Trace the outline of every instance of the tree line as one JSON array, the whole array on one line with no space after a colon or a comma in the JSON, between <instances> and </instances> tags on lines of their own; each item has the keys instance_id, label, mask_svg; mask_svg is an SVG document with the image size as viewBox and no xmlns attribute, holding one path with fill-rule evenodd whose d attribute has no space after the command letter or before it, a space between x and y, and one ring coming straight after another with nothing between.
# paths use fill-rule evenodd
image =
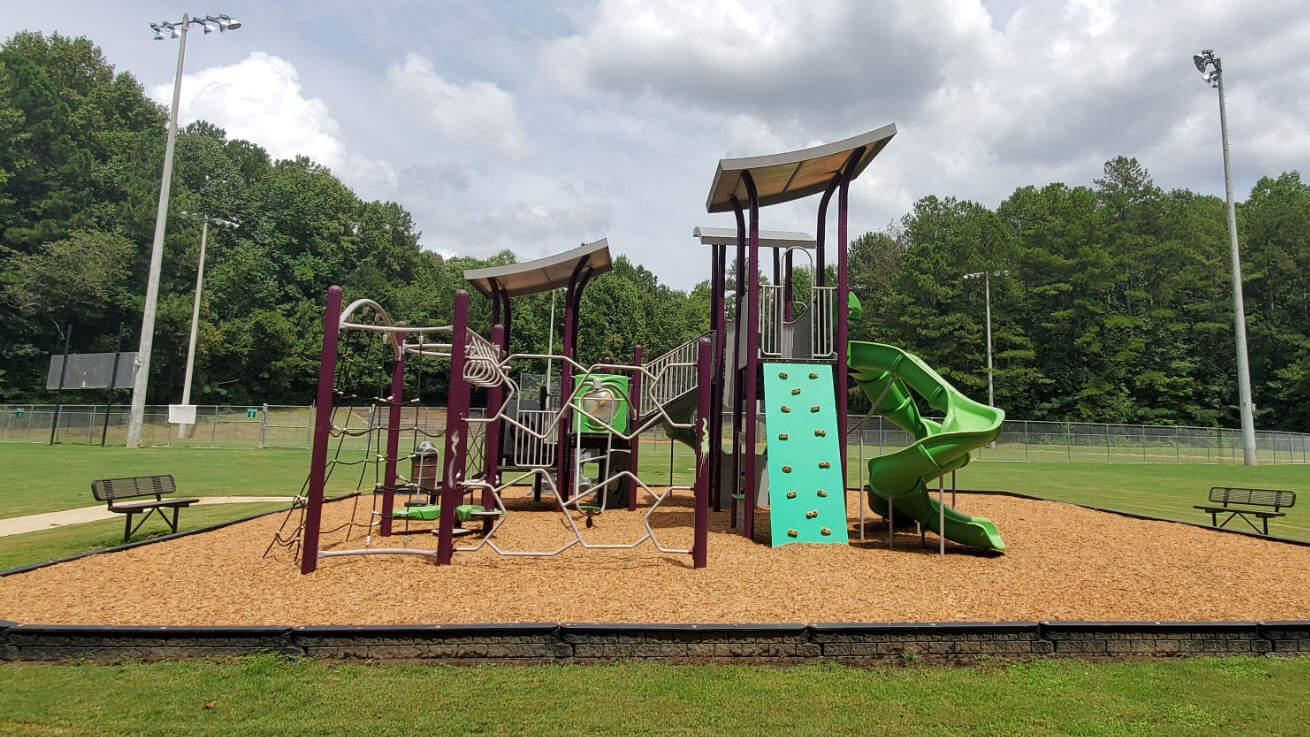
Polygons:
<instances>
[{"instance_id":1,"label":"tree line","mask_svg":"<svg viewBox=\"0 0 1310 737\"><path fill-rule=\"evenodd\" d=\"M1019 188L995 209L953 198L925 197L901 221L852 241L849 250L852 285L866 307L851 337L893 343L918 353L973 396L986 396L983 285L962 275L991 270L996 402L1015 418L1235 425L1235 360L1224 204L1221 200L1183 190L1161 191L1135 159L1119 157L1092 186L1045 185ZM274 160L260 147L202 121L179 130L148 402L169 403L180 397L201 227L183 211L235 220L238 229L210 228L193 402L307 404L316 383L325 289L341 284L347 300L369 296L412 325L448 323L464 269L513 263L515 254L446 258L422 248L411 215L396 202L364 202L324 167L305 158ZM88 39L22 32L0 44L0 294L7 318L0 322L0 401L50 401L43 380L49 355L58 352L69 324L73 352L112 352L121 322L127 351L135 349L144 298L167 117L130 74L116 71ZM1261 179L1239 210L1253 381L1259 426L1310 431L1310 295L1304 225L1310 221L1310 191L1293 172ZM648 270L620 255L611 272L593 280L584 294L579 339L580 360L627 359L638 343L653 357L699 334L708 327L709 282L685 291L669 288ZM551 296L543 293L514 301L514 351L546 351ZM386 376L380 343L358 340L343 367L343 381L380 387ZM439 364L408 376L407 395L442 402L448 378ZM476 294L471 302L473 325L487 328L490 305Z\"/></svg>"}]
</instances>

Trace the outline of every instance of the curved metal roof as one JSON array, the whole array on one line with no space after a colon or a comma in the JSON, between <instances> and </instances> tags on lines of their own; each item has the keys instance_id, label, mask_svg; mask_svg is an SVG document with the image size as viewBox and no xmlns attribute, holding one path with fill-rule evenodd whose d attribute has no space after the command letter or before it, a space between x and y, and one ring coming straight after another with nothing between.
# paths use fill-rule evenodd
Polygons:
<instances>
[{"instance_id":1,"label":"curved metal roof","mask_svg":"<svg viewBox=\"0 0 1310 737\"><path fill-rule=\"evenodd\" d=\"M706 205L708 213L732 211L731 198L735 196L744 208L748 201L741 174L749 170L755 184L760 206L782 203L824 191L841 170L852 151L862 146L866 148L855 168L852 179L856 178L898 131L893 123L877 129L836 142L790 152L754 157L720 160L712 182Z\"/></svg>"},{"instance_id":2,"label":"curved metal roof","mask_svg":"<svg viewBox=\"0 0 1310 737\"><path fill-rule=\"evenodd\" d=\"M583 262L592 269L594 276L604 273L613 268L606 237L568 251L528 262L464 271L463 277L484 295L490 297L496 285L503 287L509 297L523 296L565 287L577 266Z\"/></svg>"},{"instance_id":3,"label":"curved metal roof","mask_svg":"<svg viewBox=\"0 0 1310 737\"><path fill-rule=\"evenodd\" d=\"M785 248L797 247L812 250L815 246L815 238L805 233L780 231L758 231L759 243L760 247ZM693 231L693 237L698 238L703 245L726 245L733 246L737 245L737 232L735 228L726 228L697 226Z\"/></svg>"}]
</instances>

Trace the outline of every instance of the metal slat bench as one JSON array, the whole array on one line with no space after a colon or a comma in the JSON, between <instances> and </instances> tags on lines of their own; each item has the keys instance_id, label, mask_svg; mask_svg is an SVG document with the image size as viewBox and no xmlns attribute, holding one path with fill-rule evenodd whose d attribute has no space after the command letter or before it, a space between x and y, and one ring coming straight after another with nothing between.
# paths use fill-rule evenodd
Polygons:
<instances>
[{"instance_id":1,"label":"metal slat bench","mask_svg":"<svg viewBox=\"0 0 1310 737\"><path fill-rule=\"evenodd\" d=\"M93 481L91 485L93 495L99 501L106 501L110 512L125 514L124 543L153 515L157 513L175 534L178 530L178 510L198 502L198 498L165 497L177 491L174 479L170 474L149 476L103 479ZM132 515L145 512L136 526L132 527ZM171 522L163 510L169 508L173 510ZM142 499L138 501L121 502L125 499Z\"/></svg>"},{"instance_id":2,"label":"metal slat bench","mask_svg":"<svg viewBox=\"0 0 1310 737\"><path fill-rule=\"evenodd\" d=\"M1292 507L1296 499L1293 491L1228 487L1211 487L1209 494L1210 505L1194 505L1194 508L1210 513L1213 527L1224 527L1235 518L1241 518L1258 533L1268 535L1268 522L1270 518L1285 516L1285 512L1278 510ZM1258 528L1251 518L1259 519L1262 525ZM1217 518L1222 514L1229 514L1221 523ZM1265 509L1253 509L1249 507L1262 507Z\"/></svg>"}]
</instances>

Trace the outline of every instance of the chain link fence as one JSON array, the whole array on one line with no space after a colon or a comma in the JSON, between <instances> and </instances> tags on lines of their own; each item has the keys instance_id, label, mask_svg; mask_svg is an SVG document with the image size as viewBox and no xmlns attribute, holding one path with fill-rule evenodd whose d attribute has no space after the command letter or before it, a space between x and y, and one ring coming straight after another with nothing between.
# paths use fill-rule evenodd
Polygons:
<instances>
[{"instance_id":1,"label":"chain link fence","mask_svg":"<svg viewBox=\"0 0 1310 737\"><path fill-rule=\"evenodd\" d=\"M974 452L979 460L1138 463L1241 463L1242 457L1241 432L1236 429L1175 426L1007 420L997 441ZM314 411L313 407L277 405L197 406L196 423L179 433L178 426L168 423L167 405L147 406L142 444L155 447L240 448L278 448L309 449L312 440ZM86 445L124 445L129 407L115 406L107 414L104 405L63 405L60 409L55 442ZM41 404L0 404L0 442L47 443L50 439L56 408ZM848 442L850 457L865 460L912 443L910 435L883 418L851 416ZM1310 433L1256 430L1257 454L1260 463L1310 463ZM403 406L401 426L413 444L440 434L445 427L445 408ZM386 409L367 405L351 408L338 406L334 424L352 431L387 425ZM333 448L366 451L381 435L345 434L333 439ZM660 446L669 441L656 431L642 440Z\"/></svg>"}]
</instances>

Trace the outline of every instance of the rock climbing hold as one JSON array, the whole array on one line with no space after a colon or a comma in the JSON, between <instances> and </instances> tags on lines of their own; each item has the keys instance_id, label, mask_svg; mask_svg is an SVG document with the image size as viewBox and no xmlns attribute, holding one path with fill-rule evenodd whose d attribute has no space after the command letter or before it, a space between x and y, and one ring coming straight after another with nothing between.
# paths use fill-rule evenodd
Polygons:
<instances>
[{"instance_id":1,"label":"rock climbing hold","mask_svg":"<svg viewBox=\"0 0 1310 737\"><path fill-rule=\"evenodd\" d=\"M782 440L784 441L788 439L789 435L786 433L779 433L778 436L778 440Z\"/></svg>"},{"instance_id":2,"label":"rock climbing hold","mask_svg":"<svg viewBox=\"0 0 1310 737\"><path fill-rule=\"evenodd\" d=\"M789 537L794 537L792 538L798 537L798 531L794 529L788 529L787 533Z\"/></svg>"},{"instance_id":3,"label":"rock climbing hold","mask_svg":"<svg viewBox=\"0 0 1310 737\"><path fill-rule=\"evenodd\" d=\"M791 499L792 499L796 498L797 494L797 492L793 490L794 491L788 491L786 494L786 498Z\"/></svg>"},{"instance_id":4,"label":"rock climbing hold","mask_svg":"<svg viewBox=\"0 0 1310 737\"><path fill-rule=\"evenodd\" d=\"M826 498L828 495L826 491L822 489L818 489L817 492L817 496L821 497L822 498Z\"/></svg>"},{"instance_id":5,"label":"rock climbing hold","mask_svg":"<svg viewBox=\"0 0 1310 737\"><path fill-rule=\"evenodd\" d=\"M826 469L830 468L830 463L826 461L820 461L817 466L822 469Z\"/></svg>"},{"instance_id":6,"label":"rock climbing hold","mask_svg":"<svg viewBox=\"0 0 1310 737\"><path fill-rule=\"evenodd\" d=\"M801 389L799 388L794 388L790 391L792 395L797 395L801 393Z\"/></svg>"},{"instance_id":7,"label":"rock climbing hold","mask_svg":"<svg viewBox=\"0 0 1310 737\"><path fill-rule=\"evenodd\" d=\"M819 405L813 405L810 409L811 412L814 413L821 411L821 406Z\"/></svg>"},{"instance_id":8,"label":"rock climbing hold","mask_svg":"<svg viewBox=\"0 0 1310 737\"><path fill-rule=\"evenodd\" d=\"M781 411L784 413L790 413L791 410L789 406L785 405L781 405Z\"/></svg>"},{"instance_id":9,"label":"rock climbing hold","mask_svg":"<svg viewBox=\"0 0 1310 737\"><path fill-rule=\"evenodd\" d=\"M826 437L826 431L822 429L815 429L813 434L817 437Z\"/></svg>"},{"instance_id":10,"label":"rock climbing hold","mask_svg":"<svg viewBox=\"0 0 1310 737\"><path fill-rule=\"evenodd\" d=\"M788 375L786 372L779 372L778 377L783 380L787 379Z\"/></svg>"},{"instance_id":11,"label":"rock climbing hold","mask_svg":"<svg viewBox=\"0 0 1310 737\"><path fill-rule=\"evenodd\" d=\"M826 536L831 535L831 529L827 527L822 527L820 531L822 535Z\"/></svg>"},{"instance_id":12,"label":"rock climbing hold","mask_svg":"<svg viewBox=\"0 0 1310 737\"><path fill-rule=\"evenodd\" d=\"M789 465L783 465L781 470L785 473L791 473L792 469L793 468Z\"/></svg>"},{"instance_id":13,"label":"rock climbing hold","mask_svg":"<svg viewBox=\"0 0 1310 737\"><path fill-rule=\"evenodd\" d=\"M809 510L806 514L806 519L812 519L818 517L818 510Z\"/></svg>"},{"instance_id":14,"label":"rock climbing hold","mask_svg":"<svg viewBox=\"0 0 1310 737\"><path fill-rule=\"evenodd\" d=\"M811 379L815 379L819 378L819 374L815 372L810 372L809 374L809 378Z\"/></svg>"}]
</instances>

